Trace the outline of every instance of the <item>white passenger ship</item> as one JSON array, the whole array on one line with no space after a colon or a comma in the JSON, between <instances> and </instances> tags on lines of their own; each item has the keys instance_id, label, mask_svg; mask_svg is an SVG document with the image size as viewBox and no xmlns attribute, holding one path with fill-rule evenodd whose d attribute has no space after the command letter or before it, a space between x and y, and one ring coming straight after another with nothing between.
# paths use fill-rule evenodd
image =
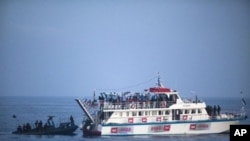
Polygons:
<instances>
[{"instance_id":1,"label":"white passenger ship","mask_svg":"<svg viewBox=\"0 0 250 141\"><path fill-rule=\"evenodd\" d=\"M87 106L84 102L79 99L76 100L88 118L84 121L82 129L85 136L93 136L134 135L166 135L189 134L202 134L221 133L228 132L230 128L230 125L237 124L242 120L246 120L247 116L244 109L244 104L242 107L241 112L233 114L234 113L220 113L220 106L209 106L204 102L197 99L193 101L181 98L179 94L176 90L172 90L163 86L160 81L160 77L158 75L158 82L156 87L149 88L142 93L134 93L126 92L121 94L115 93L107 94L102 92L99 97L99 104L93 116L90 112L91 107Z\"/></svg>"}]
</instances>

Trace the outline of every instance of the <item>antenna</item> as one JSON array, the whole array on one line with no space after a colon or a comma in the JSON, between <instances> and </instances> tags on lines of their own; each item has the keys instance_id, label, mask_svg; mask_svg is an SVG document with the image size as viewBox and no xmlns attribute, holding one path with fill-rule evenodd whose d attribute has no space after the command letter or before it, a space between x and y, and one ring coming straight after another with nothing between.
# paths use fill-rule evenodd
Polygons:
<instances>
[{"instance_id":1,"label":"antenna","mask_svg":"<svg viewBox=\"0 0 250 141\"><path fill-rule=\"evenodd\" d=\"M246 104L246 102L243 96L243 92L241 90L240 94L241 92L241 95L242 99L241 97L242 103L241 114L246 116L245 108Z\"/></svg>"},{"instance_id":2,"label":"antenna","mask_svg":"<svg viewBox=\"0 0 250 141\"><path fill-rule=\"evenodd\" d=\"M246 104L246 102L243 96L243 92L241 90L240 94L241 92L242 100L242 106L245 106Z\"/></svg>"},{"instance_id":3,"label":"antenna","mask_svg":"<svg viewBox=\"0 0 250 141\"><path fill-rule=\"evenodd\" d=\"M157 86L159 87L163 87L163 84L162 86L160 79L160 75L158 71L158 75Z\"/></svg>"}]
</instances>

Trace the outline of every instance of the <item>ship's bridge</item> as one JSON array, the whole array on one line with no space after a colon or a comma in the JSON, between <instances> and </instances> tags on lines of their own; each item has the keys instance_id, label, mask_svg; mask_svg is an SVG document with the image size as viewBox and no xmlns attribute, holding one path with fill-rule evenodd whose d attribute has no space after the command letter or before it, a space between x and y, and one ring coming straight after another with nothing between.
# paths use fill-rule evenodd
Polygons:
<instances>
[{"instance_id":1,"label":"ship's bridge","mask_svg":"<svg viewBox=\"0 0 250 141\"><path fill-rule=\"evenodd\" d=\"M173 101L175 103L182 102L181 98L180 98L179 94L176 90L172 90L169 88L163 87L162 84L159 84L158 87L153 87L149 88L149 92L159 96L160 98L161 96L163 100L164 99L168 101Z\"/></svg>"}]
</instances>

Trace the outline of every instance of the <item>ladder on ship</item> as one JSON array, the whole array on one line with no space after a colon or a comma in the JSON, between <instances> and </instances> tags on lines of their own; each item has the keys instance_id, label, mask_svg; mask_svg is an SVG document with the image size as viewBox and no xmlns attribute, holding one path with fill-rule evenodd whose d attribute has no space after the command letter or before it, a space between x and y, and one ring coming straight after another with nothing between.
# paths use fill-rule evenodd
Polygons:
<instances>
[{"instance_id":1,"label":"ladder on ship","mask_svg":"<svg viewBox=\"0 0 250 141\"><path fill-rule=\"evenodd\" d=\"M94 119L93 118L87 109L84 103L79 99L75 99L76 101L79 105L88 118L89 120L90 118L91 122L95 123ZM92 112L94 111L92 110L91 110Z\"/></svg>"}]
</instances>

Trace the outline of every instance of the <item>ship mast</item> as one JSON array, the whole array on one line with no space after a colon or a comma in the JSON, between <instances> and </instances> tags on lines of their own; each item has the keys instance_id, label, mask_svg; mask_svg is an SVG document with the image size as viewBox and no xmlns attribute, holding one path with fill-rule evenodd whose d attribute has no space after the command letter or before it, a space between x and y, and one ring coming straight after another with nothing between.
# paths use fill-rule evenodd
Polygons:
<instances>
[{"instance_id":1,"label":"ship mast","mask_svg":"<svg viewBox=\"0 0 250 141\"><path fill-rule=\"evenodd\" d=\"M157 86L159 87L163 87L163 86L160 80L160 75L158 71L158 77Z\"/></svg>"}]
</instances>

